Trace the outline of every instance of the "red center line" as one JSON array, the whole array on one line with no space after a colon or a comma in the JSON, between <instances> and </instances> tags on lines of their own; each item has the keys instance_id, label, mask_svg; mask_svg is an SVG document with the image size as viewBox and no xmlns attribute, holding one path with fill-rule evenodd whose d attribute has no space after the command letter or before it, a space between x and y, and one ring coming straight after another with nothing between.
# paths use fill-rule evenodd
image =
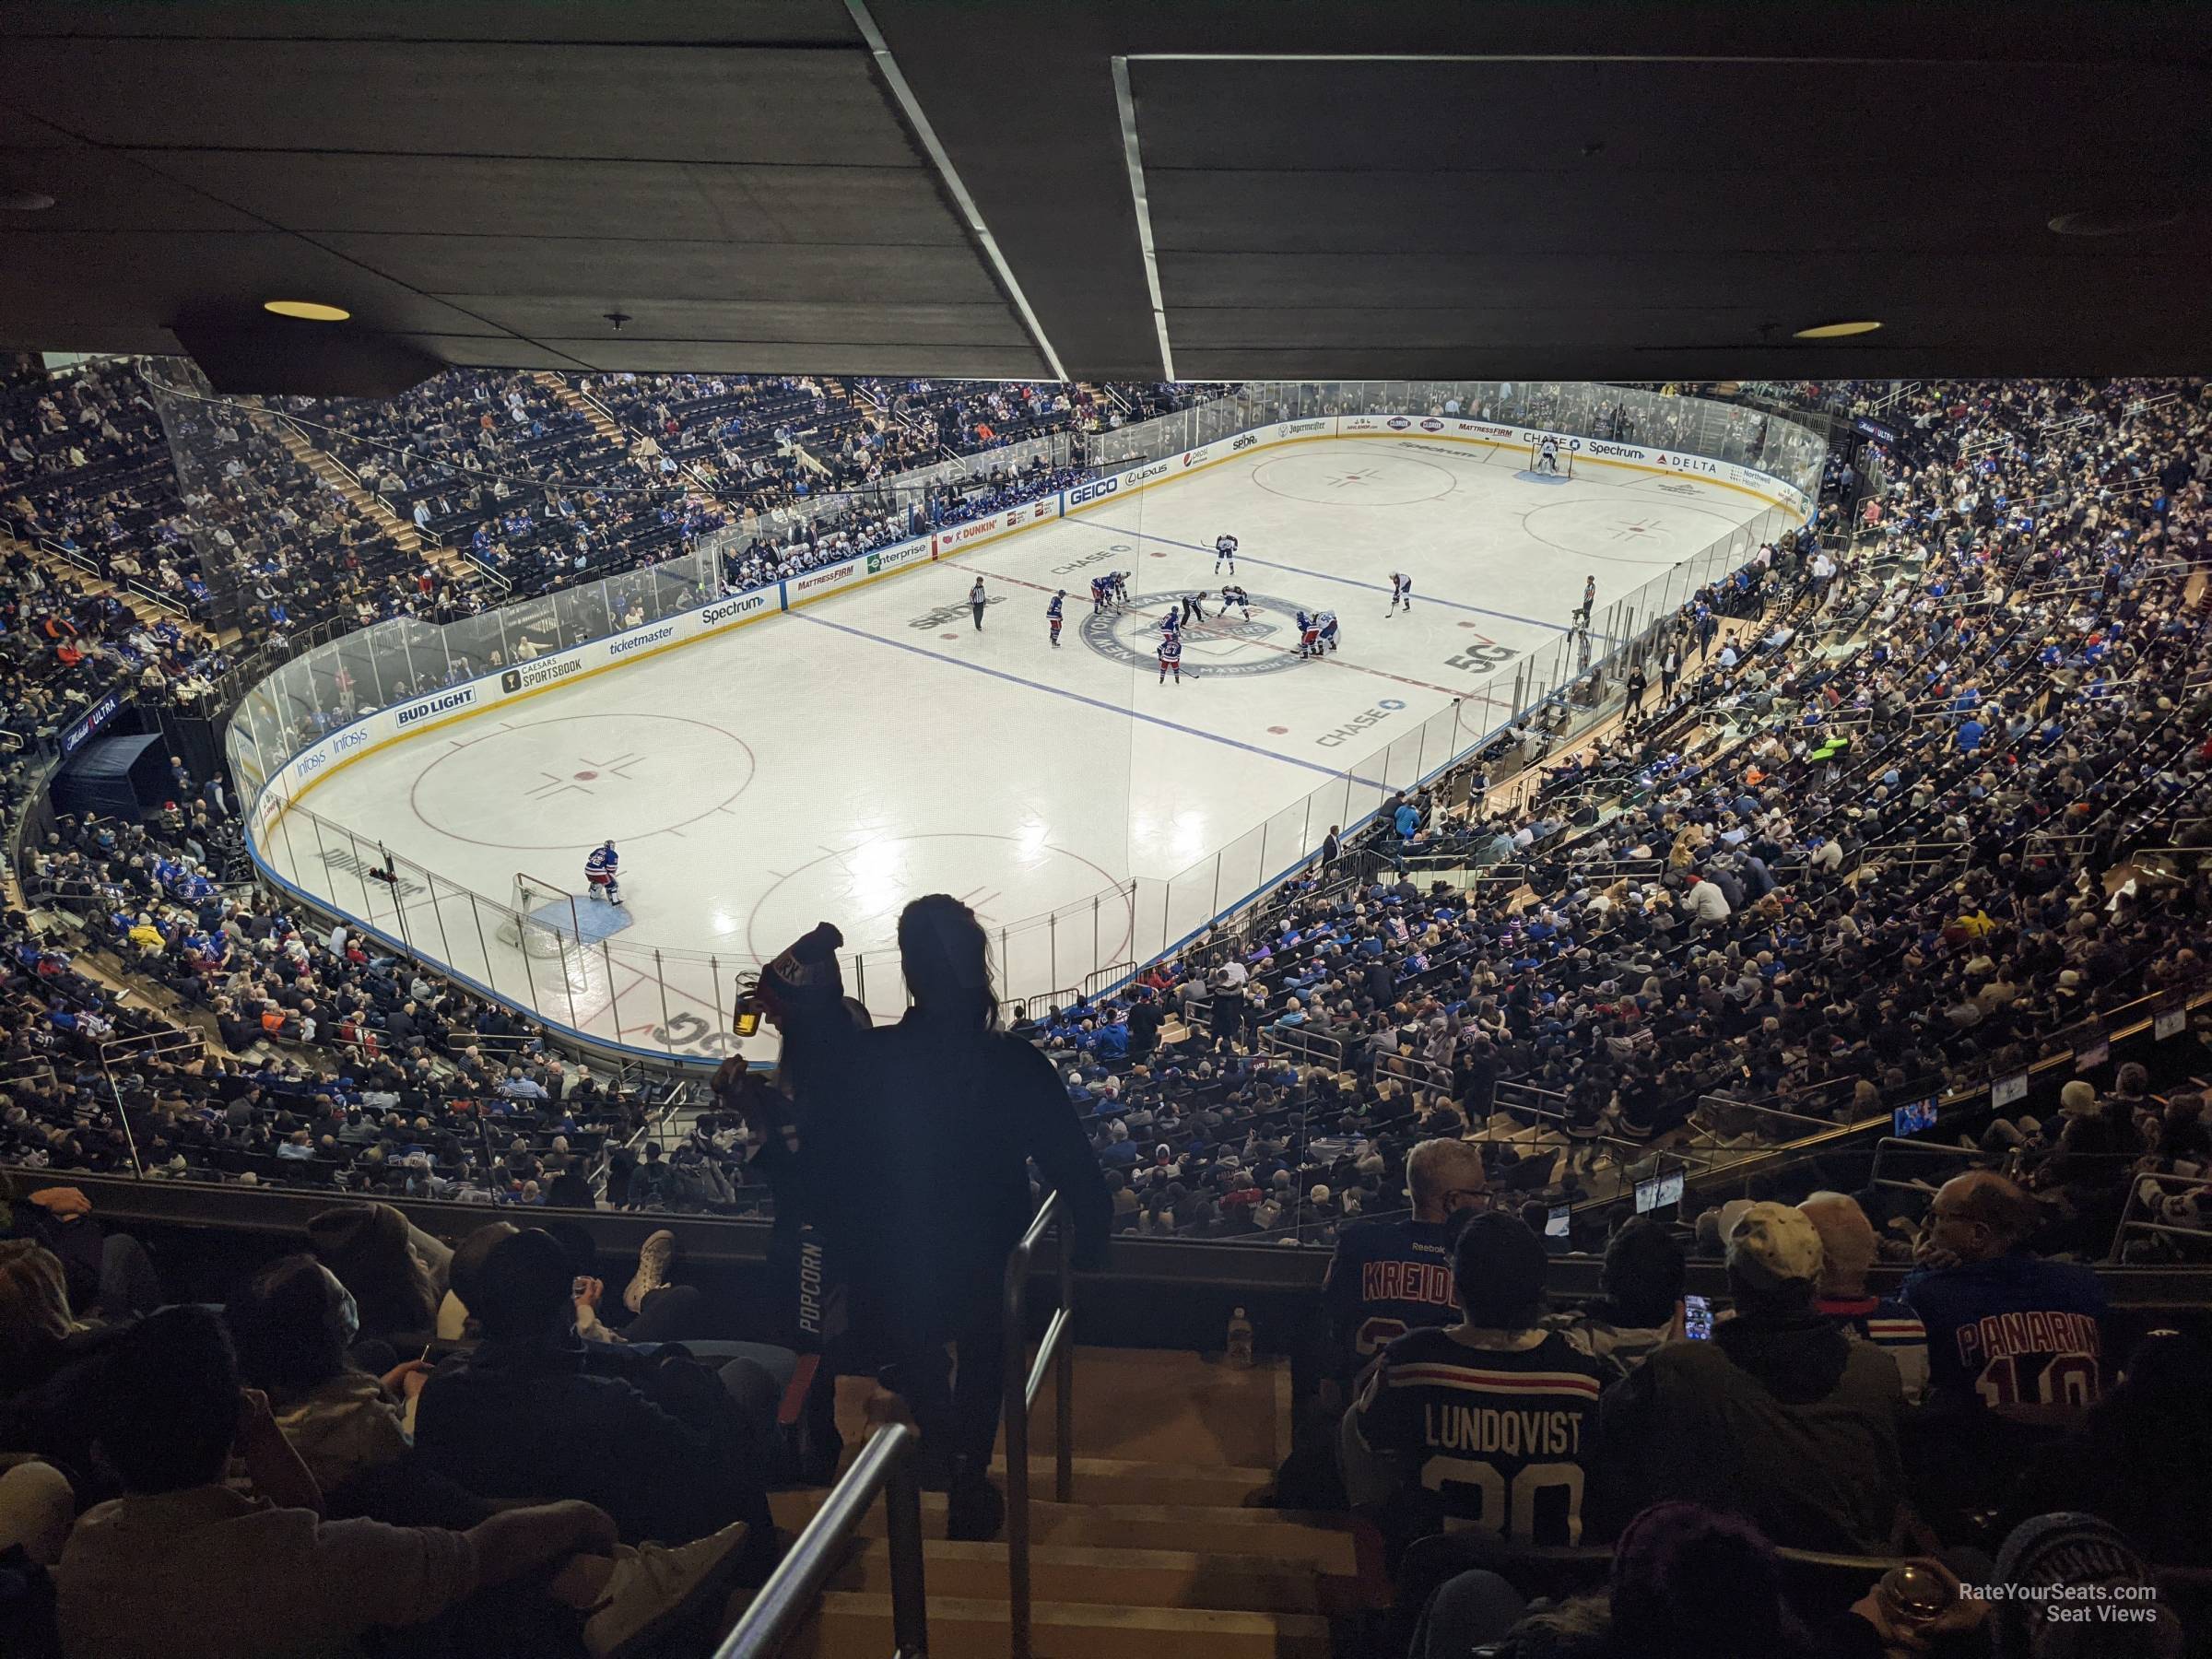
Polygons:
<instances>
[{"instance_id":1,"label":"red center line","mask_svg":"<svg viewBox=\"0 0 2212 1659\"><path fill-rule=\"evenodd\" d=\"M1330 654L1313 660L1413 687L1436 691L1458 700L1480 700L1500 708L1509 707L1508 703L1487 693L1472 693L1346 661L1337 655ZM1051 595L1062 590L1019 578L970 566L978 575L1030 588ZM1291 648L1272 645L1257 641L1245 641L1260 649L1288 655L1298 655ZM1204 664L1194 664L1194 670L1203 667Z\"/></svg>"}]
</instances>

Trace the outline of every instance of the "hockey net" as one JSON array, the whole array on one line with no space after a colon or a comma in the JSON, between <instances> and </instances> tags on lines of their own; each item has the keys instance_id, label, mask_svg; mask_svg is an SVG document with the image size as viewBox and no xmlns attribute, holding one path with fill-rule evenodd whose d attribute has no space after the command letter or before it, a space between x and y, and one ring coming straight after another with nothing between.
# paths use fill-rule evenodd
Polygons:
<instances>
[{"instance_id":1,"label":"hockey net","mask_svg":"<svg viewBox=\"0 0 2212 1659\"><path fill-rule=\"evenodd\" d=\"M499 924L496 936L508 945L519 947L527 957L554 959L580 942L581 931L577 907L581 901L575 894L543 879L518 871L510 900L512 914Z\"/></svg>"},{"instance_id":2,"label":"hockey net","mask_svg":"<svg viewBox=\"0 0 2212 1659\"><path fill-rule=\"evenodd\" d=\"M1542 441L1532 441L1527 448L1526 469L1533 474L1568 477L1573 477L1573 453L1564 441L1555 443L1552 459L1547 462Z\"/></svg>"}]
</instances>

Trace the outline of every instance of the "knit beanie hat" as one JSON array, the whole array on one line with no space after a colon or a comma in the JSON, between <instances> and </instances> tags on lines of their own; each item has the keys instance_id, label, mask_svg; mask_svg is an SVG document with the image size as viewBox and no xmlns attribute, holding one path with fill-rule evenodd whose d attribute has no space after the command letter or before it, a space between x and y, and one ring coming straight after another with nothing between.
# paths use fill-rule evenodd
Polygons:
<instances>
[{"instance_id":1,"label":"knit beanie hat","mask_svg":"<svg viewBox=\"0 0 2212 1659\"><path fill-rule=\"evenodd\" d=\"M817 1009L842 999L841 971L835 954L844 942L842 935L833 924L824 922L806 932L761 972L759 990L761 999L780 1016L794 1009Z\"/></svg>"},{"instance_id":2,"label":"knit beanie hat","mask_svg":"<svg viewBox=\"0 0 2212 1659\"><path fill-rule=\"evenodd\" d=\"M2159 1606L2148 1569L2112 1524L2087 1512L2054 1512L2025 1520L2007 1536L1996 1559L1993 1578L2009 1591L1994 1607L1992 1640L1996 1659L2171 1659L2182 1652L2182 1630L2171 1611ZM2050 1609L2059 1606L2087 1611L2088 1622L2053 1621Z\"/></svg>"},{"instance_id":3,"label":"knit beanie hat","mask_svg":"<svg viewBox=\"0 0 2212 1659\"><path fill-rule=\"evenodd\" d=\"M1770 1544L1749 1523L1680 1501L1653 1505L1630 1522L1616 1545L1609 1585L1614 1630L1633 1634L1637 1653L1662 1659L1721 1653L1785 1653L1792 1650L1793 1623L1784 1603L1778 1559Z\"/></svg>"}]
</instances>

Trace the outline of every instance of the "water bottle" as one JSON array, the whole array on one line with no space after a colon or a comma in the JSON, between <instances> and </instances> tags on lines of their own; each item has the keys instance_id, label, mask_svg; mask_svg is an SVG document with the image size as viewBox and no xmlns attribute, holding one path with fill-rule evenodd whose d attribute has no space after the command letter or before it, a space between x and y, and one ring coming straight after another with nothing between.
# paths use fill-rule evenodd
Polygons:
<instances>
[{"instance_id":1,"label":"water bottle","mask_svg":"<svg viewBox=\"0 0 2212 1659\"><path fill-rule=\"evenodd\" d=\"M1242 1306L1234 1309L1227 1329L1225 1359L1228 1365L1237 1369L1251 1369L1255 1362L1253 1328Z\"/></svg>"}]
</instances>

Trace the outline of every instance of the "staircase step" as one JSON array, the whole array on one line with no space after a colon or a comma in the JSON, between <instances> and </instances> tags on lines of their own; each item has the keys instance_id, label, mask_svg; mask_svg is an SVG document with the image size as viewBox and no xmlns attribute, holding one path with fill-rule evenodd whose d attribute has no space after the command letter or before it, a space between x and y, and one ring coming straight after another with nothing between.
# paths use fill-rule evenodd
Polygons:
<instances>
[{"instance_id":1,"label":"staircase step","mask_svg":"<svg viewBox=\"0 0 2212 1659\"><path fill-rule=\"evenodd\" d=\"M1033 1596L1065 1603L1087 1600L1159 1607L1206 1607L1262 1612L1317 1614L1323 1610L1321 1576L1311 1565L1262 1554L1219 1554L1185 1550L1033 1545L1030 1553ZM1004 1599L1008 1580L1006 1544L933 1540L924 1543L924 1582L933 1595ZM888 1542L877 1538L866 1542L861 1552L831 1583L836 1590L888 1594L891 1587Z\"/></svg>"},{"instance_id":2,"label":"staircase step","mask_svg":"<svg viewBox=\"0 0 2212 1659\"><path fill-rule=\"evenodd\" d=\"M1205 1655L1206 1659L1329 1659L1328 1621L1311 1615L1117 1606L1040 1600L1032 1604L1033 1651L1039 1659L1161 1659L1168 1655ZM817 1659L879 1659L891 1646L891 1601L888 1594L838 1591L825 1594L820 1611L788 1652ZM1004 1601L930 1595L925 1604L932 1651L968 1659L994 1659L1008 1652L1007 1608Z\"/></svg>"},{"instance_id":3,"label":"staircase step","mask_svg":"<svg viewBox=\"0 0 2212 1659\"><path fill-rule=\"evenodd\" d=\"M1178 1504L1061 1504L1032 1500L1032 1544L1113 1549L1183 1550L1215 1554L1266 1556L1333 1573L1354 1572L1353 1540L1344 1517L1278 1510ZM771 1507L778 1525L796 1532L810 1520L825 1494L818 1488L771 1494ZM943 1540L946 1527L946 1498L941 1492L922 1494L924 1536ZM878 1539L886 1535L881 1500L872 1506L858 1529L860 1536Z\"/></svg>"},{"instance_id":4,"label":"staircase step","mask_svg":"<svg viewBox=\"0 0 2212 1659\"><path fill-rule=\"evenodd\" d=\"M1188 1504L1235 1508L1272 1486L1274 1470L1257 1465L1216 1465L1077 1457L1071 1459L1074 1501L1080 1503ZM1030 1461L1030 1491L1035 1498L1051 1499L1056 1471L1053 1457L1032 1457ZM992 1474L1003 1482L1006 1465L1003 1452L993 1460Z\"/></svg>"}]
</instances>

